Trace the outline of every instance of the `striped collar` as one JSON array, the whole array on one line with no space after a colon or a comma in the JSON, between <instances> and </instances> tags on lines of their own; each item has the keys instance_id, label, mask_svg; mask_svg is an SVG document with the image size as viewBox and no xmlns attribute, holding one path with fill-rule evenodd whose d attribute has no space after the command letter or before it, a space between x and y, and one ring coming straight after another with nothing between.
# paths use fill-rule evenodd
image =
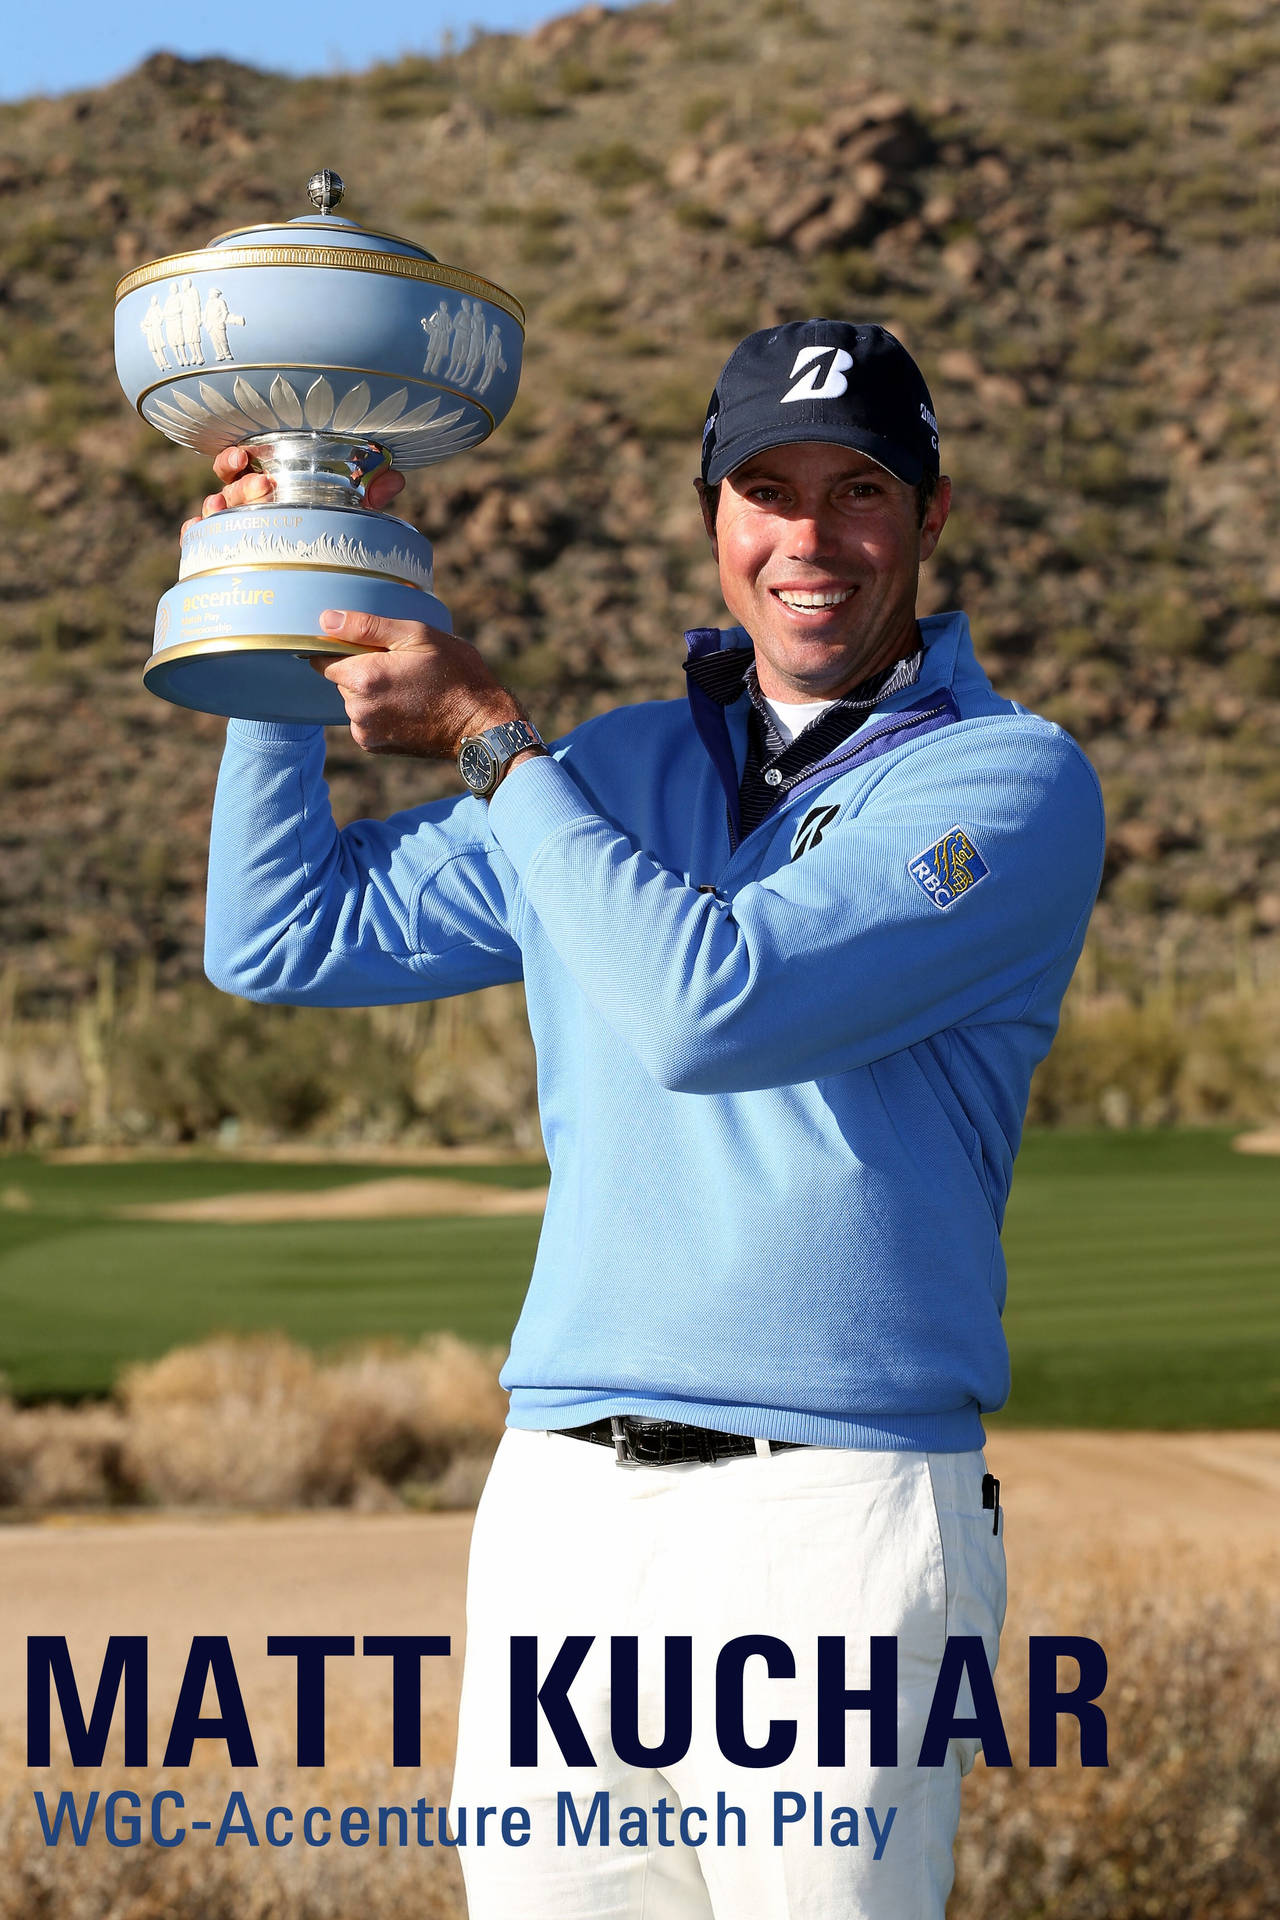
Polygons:
<instances>
[{"instance_id":1,"label":"striped collar","mask_svg":"<svg viewBox=\"0 0 1280 1920\"><path fill-rule=\"evenodd\" d=\"M751 704L739 798L742 832L750 832L806 775L855 731L880 701L917 683L923 661L922 648L839 696L788 743L783 738L757 682L753 648L744 646L691 655L684 663L686 674L717 704L726 708L746 693Z\"/></svg>"},{"instance_id":2,"label":"striped collar","mask_svg":"<svg viewBox=\"0 0 1280 1920\"><path fill-rule=\"evenodd\" d=\"M765 726L771 756L786 749L763 695L758 690L753 647L743 646L692 655L683 662L686 673L719 705L729 707L746 691ZM793 747L840 710L862 717L880 701L916 683L923 663L923 649L919 650L847 691L795 737ZM852 728L847 721L841 725L840 739Z\"/></svg>"}]
</instances>

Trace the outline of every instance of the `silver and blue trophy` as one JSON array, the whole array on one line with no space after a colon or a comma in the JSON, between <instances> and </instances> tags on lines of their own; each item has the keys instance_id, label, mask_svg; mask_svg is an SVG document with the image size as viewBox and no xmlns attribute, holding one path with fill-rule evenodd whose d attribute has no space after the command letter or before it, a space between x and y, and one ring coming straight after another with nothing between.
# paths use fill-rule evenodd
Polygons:
<instances>
[{"instance_id":1,"label":"silver and blue trophy","mask_svg":"<svg viewBox=\"0 0 1280 1920\"><path fill-rule=\"evenodd\" d=\"M284 224L238 229L216 237L205 250L165 258L131 271L117 288L115 351L120 383L141 416L173 441L210 455L239 444L276 488L266 504L231 509L192 526L182 541L179 582L160 599L145 683L155 694L187 708L242 718L346 724L339 691L308 666L309 656L359 654L361 646L321 634L317 616L333 606L452 629L448 610L434 595L431 544L408 523L364 505L367 483L389 467L415 469L479 445L505 417L517 391L523 344L523 309L511 296L470 272L446 265L410 241L368 230L333 213L345 190L338 175L323 169L307 185L314 212Z\"/></svg>"}]
</instances>

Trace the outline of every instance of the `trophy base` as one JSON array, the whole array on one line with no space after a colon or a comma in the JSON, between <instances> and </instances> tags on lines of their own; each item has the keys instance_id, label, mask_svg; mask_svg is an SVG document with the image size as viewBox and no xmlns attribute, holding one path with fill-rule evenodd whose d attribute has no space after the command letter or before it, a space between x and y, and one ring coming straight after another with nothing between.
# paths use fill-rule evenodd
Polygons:
<instances>
[{"instance_id":1,"label":"trophy base","mask_svg":"<svg viewBox=\"0 0 1280 1920\"><path fill-rule=\"evenodd\" d=\"M154 656L142 674L148 690L175 705L222 716L303 724L338 725L348 724L340 691L309 664L312 656L346 657L368 651L359 645L345 645L319 635L241 636L171 646Z\"/></svg>"},{"instance_id":2,"label":"trophy base","mask_svg":"<svg viewBox=\"0 0 1280 1920\"><path fill-rule=\"evenodd\" d=\"M142 677L149 690L174 704L227 717L327 725L348 723L340 692L309 665L309 656L347 657L370 649L323 634L318 623L322 610L334 608L451 630L450 612L432 593L431 547L422 536L402 522L362 509L271 504L267 508L230 510L194 524L184 537L181 579L158 603L153 652Z\"/></svg>"}]
</instances>

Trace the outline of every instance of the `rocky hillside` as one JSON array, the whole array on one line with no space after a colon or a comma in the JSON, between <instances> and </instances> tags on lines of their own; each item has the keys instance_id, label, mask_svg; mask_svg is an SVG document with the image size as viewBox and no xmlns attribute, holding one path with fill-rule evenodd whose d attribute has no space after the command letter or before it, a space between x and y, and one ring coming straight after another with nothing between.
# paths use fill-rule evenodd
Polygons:
<instances>
[{"instance_id":1,"label":"rocky hillside","mask_svg":"<svg viewBox=\"0 0 1280 1920\"><path fill-rule=\"evenodd\" d=\"M108 956L124 968L154 954L163 987L198 972L203 844L221 726L160 704L140 688L156 596L175 578L177 523L205 487L201 464L131 418L113 379L113 283L124 270L235 225L302 212L307 174L326 163L348 179L348 211L507 286L529 310L527 369L510 421L486 448L413 479L407 506L436 542L440 592L550 733L605 705L681 693L681 629L719 617L691 485L705 400L723 358L744 330L818 311L884 321L913 347L930 377L958 505L925 588L926 609L965 604L996 684L1074 730L1104 773L1113 839L1096 949L1118 979L1174 951L1184 975L1267 965L1280 917L1280 604L1275 448L1280 382L1274 347L1280 288L1280 26L1254 0L929 0L676 0L613 12L590 6L527 37L485 36L453 54L307 82L159 54L114 87L0 108L0 559L4 724L0 739L0 942L27 1005L81 996ZM443 775L414 763L369 762L337 743L334 787L344 812L380 811L441 790Z\"/></svg>"}]
</instances>

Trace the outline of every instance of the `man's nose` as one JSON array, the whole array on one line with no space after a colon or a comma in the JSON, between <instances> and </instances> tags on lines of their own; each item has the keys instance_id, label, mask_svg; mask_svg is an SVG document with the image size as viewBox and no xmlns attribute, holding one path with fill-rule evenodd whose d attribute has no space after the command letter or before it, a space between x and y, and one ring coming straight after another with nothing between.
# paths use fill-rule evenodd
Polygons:
<instances>
[{"instance_id":1,"label":"man's nose","mask_svg":"<svg viewBox=\"0 0 1280 1920\"><path fill-rule=\"evenodd\" d=\"M821 507L797 512L791 519L789 531L789 549L791 558L813 561L831 553L834 535L829 513Z\"/></svg>"}]
</instances>

